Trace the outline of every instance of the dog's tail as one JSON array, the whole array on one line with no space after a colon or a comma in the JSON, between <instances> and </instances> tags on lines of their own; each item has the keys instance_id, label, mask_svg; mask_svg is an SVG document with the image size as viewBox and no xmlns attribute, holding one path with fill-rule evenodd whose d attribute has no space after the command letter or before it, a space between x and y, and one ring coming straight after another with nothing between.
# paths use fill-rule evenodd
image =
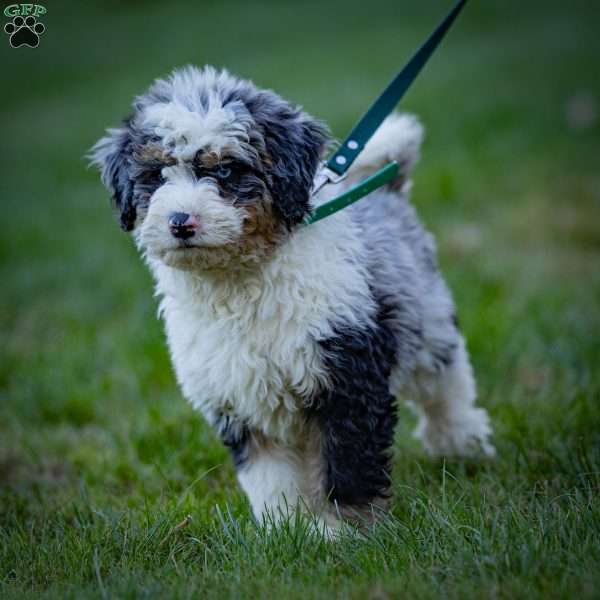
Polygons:
<instances>
[{"instance_id":1,"label":"dog's tail","mask_svg":"<svg viewBox=\"0 0 600 600\"><path fill-rule=\"evenodd\" d=\"M401 188L408 180L412 169L418 161L420 154L420 148L424 135L424 128L415 116L407 114L394 113L385 120L367 144L350 169L347 177L351 183L364 179L391 161L397 161L400 166L398 176L391 184L394 188Z\"/></svg>"}]
</instances>

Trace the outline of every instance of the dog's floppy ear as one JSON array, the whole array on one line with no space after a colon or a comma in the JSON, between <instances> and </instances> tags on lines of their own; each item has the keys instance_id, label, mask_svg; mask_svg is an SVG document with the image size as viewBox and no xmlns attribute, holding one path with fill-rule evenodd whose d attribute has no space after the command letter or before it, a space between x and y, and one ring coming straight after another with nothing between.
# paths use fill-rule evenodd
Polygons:
<instances>
[{"instance_id":1,"label":"dog's floppy ear","mask_svg":"<svg viewBox=\"0 0 600 600\"><path fill-rule=\"evenodd\" d=\"M267 174L269 178L269 185L275 208L288 226L299 223L310 209L310 194L316 169L325 146L329 139L329 133L325 125L274 95L269 95L261 99L254 116L258 124L262 126L268 158Z\"/></svg>"},{"instance_id":2,"label":"dog's floppy ear","mask_svg":"<svg viewBox=\"0 0 600 600\"><path fill-rule=\"evenodd\" d=\"M132 231L136 218L136 210L133 199L133 183L130 177L130 162L132 141L130 129L126 126L121 128L107 130L108 135L100 139L91 150L89 155L91 164L100 168L102 181L111 193L115 207L120 211L120 225L126 231Z\"/></svg>"}]
</instances>

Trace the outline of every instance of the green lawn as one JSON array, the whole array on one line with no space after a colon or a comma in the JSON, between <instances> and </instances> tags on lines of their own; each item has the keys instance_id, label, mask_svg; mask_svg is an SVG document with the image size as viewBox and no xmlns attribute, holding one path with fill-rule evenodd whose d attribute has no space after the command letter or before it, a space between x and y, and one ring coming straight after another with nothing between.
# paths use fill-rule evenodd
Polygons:
<instances>
[{"instance_id":1,"label":"green lawn","mask_svg":"<svg viewBox=\"0 0 600 600\"><path fill-rule=\"evenodd\" d=\"M403 410L397 438L393 514L366 536L329 544L305 536L301 527L268 535L251 521L248 505L236 487L232 462L211 431L183 400L173 378L149 277L127 236L118 229L103 188L82 157L104 128L125 116L131 97L174 66L192 62L222 65L301 103L342 136L450 5L450 0L296 1L162 3L129 1L47 3L46 29L38 49L11 49L2 32L0 241L0 598L95 598L395 598L592 598L600 595L600 35L600 4L585 0L472 1L402 106L420 115L429 131L412 196L426 224L438 237L441 263L454 291L478 378L481 402L492 414L499 457L492 463L430 461L410 435L414 419Z\"/></svg>"}]
</instances>

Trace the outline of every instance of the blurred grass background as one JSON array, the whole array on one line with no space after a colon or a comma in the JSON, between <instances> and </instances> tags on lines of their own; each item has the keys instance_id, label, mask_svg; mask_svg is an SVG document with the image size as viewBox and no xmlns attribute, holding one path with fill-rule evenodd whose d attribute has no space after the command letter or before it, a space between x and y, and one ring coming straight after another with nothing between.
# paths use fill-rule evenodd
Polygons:
<instances>
[{"instance_id":1,"label":"blurred grass background","mask_svg":"<svg viewBox=\"0 0 600 600\"><path fill-rule=\"evenodd\" d=\"M11 49L5 36L0 42L3 83L1 96L0 375L0 594L3 598L42 597L344 597L381 599L402 597L597 597L600 581L600 164L600 5L588 0L472 1L401 106L419 115L429 131L412 198L426 224L438 237L442 267L453 289L479 381L481 401L493 414L499 458L492 464L431 462L410 438L413 419L403 411L398 438L393 517L364 540L350 540L332 547L285 531L271 537L252 525L247 504L237 489L229 458L199 416L186 405L175 385L147 273L127 237L118 228L96 173L87 169L83 155L105 129L125 116L132 98L158 76L186 63L221 65L303 105L342 137L450 6L449 0L398 1L115 2L47 2L46 30L37 49Z\"/></svg>"}]
</instances>

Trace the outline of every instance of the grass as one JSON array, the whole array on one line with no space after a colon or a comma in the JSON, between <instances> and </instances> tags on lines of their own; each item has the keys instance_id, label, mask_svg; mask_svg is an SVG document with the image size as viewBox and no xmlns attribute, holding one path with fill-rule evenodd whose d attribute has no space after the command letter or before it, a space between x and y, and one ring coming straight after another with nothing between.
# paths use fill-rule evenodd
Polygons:
<instances>
[{"instance_id":1,"label":"grass","mask_svg":"<svg viewBox=\"0 0 600 600\"><path fill-rule=\"evenodd\" d=\"M270 534L252 522L246 502L235 485L233 465L211 431L181 398L171 370L149 278L127 237L118 230L103 189L81 157L106 126L123 117L131 98L156 76L187 62L222 64L303 104L342 135L450 4L442 1L400 2L312 2L64 3L49 6L44 36L37 50L1 48L4 82L1 103L0 368L0 597L5 598L190 598L373 598L594 598L600 588L600 220L600 126L593 116L600 108L598 9L586 0L472 3L402 105L421 116L430 133L415 177L414 202L439 242L441 266L453 288L477 373L482 404L492 412L499 458L489 463L429 461L411 437L412 417L403 410L396 448L392 515L366 536L328 545L293 527Z\"/></svg>"}]
</instances>

